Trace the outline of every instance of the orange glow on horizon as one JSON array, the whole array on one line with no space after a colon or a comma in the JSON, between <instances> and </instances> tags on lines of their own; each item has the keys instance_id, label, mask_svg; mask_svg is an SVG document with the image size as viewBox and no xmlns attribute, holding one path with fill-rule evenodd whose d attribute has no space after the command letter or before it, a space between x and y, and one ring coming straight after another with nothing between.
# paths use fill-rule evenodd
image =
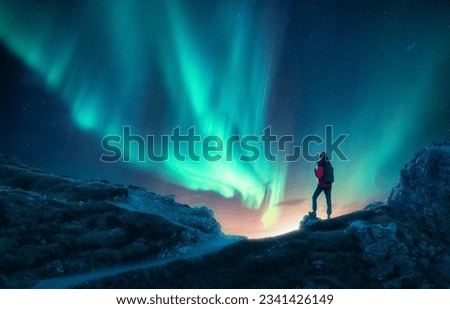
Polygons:
<instances>
[{"instance_id":1,"label":"orange glow on horizon","mask_svg":"<svg viewBox=\"0 0 450 309\"><path fill-rule=\"evenodd\" d=\"M191 205L205 205L213 210L217 221L221 224L223 232L227 234L244 236L253 239L271 237L287 233L299 229L299 223L308 212L312 210L309 199L285 201L279 204L280 211L280 215L276 223L270 229L264 229L261 220L262 215L265 210L264 208L256 209L250 209L243 206L238 198L226 199L217 196L209 197L206 195L194 194L196 195L188 194L184 195L177 195L177 201ZM345 205L334 204L332 217L338 216L358 210L362 209L365 204L364 202L355 202ZM325 200L318 199L318 212L317 214L319 218L326 218L326 211Z\"/></svg>"}]
</instances>

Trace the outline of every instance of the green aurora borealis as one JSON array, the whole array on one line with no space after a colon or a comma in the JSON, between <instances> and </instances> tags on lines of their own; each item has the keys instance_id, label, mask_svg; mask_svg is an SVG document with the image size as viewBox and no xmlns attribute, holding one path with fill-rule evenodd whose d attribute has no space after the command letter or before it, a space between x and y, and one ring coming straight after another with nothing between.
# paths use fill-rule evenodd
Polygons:
<instances>
[{"instance_id":1,"label":"green aurora borealis","mask_svg":"<svg viewBox=\"0 0 450 309\"><path fill-rule=\"evenodd\" d=\"M216 135L225 140L231 135L262 134L264 127L271 126L276 134L293 134L298 142L309 133L323 136L325 125L333 125L335 134L350 134L341 147L349 158L349 162L334 161L337 178L333 191L337 213L346 212L345 205L385 197L396 180L401 167L414 153L431 141L450 138L450 5L444 2L410 1L367 2L361 1L44 1L0 0L0 39L4 46L42 79L47 89L66 105L74 125L87 134L94 134L99 140L107 134L121 134L123 125L130 125L134 134L168 134L178 125L185 131L192 125L201 136ZM309 199L314 187L313 163L301 161L293 163L267 161L263 158L255 162L219 161L181 162L170 157L164 164L130 162L130 167L156 176L167 182L194 192L215 192L226 199L238 197L248 209L264 208L261 220L265 228L273 227L283 210L279 203L284 200Z\"/></svg>"}]
</instances>

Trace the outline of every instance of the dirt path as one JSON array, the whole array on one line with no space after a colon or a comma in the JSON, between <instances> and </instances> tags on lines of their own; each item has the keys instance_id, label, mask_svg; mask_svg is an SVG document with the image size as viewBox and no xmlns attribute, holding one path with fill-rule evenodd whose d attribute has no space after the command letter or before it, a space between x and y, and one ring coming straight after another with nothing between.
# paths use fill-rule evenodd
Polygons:
<instances>
[{"instance_id":1,"label":"dirt path","mask_svg":"<svg viewBox=\"0 0 450 309\"><path fill-rule=\"evenodd\" d=\"M33 288L42 289L53 289L70 288L79 284L85 282L115 275L133 270L142 269L164 265L170 262L183 259L187 259L199 257L206 254L217 251L240 240L238 237L220 237L222 238L213 239L206 242L194 245L186 248L185 252L172 257L151 260L138 263L112 267L102 269L89 272L62 277L60 277L43 280L36 284Z\"/></svg>"}]
</instances>

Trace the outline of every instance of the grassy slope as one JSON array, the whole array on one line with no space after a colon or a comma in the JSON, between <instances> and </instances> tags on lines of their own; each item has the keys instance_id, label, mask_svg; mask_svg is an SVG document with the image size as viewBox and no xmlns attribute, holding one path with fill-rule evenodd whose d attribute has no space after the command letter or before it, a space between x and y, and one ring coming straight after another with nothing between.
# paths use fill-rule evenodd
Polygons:
<instances>
[{"instance_id":1,"label":"grassy slope","mask_svg":"<svg viewBox=\"0 0 450 309\"><path fill-rule=\"evenodd\" d=\"M128 211L113 205L114 201L127 198L128 188L110 185L105 182L91 181L78 181L53 175L0 158L0 286L24 287L30 286L37 280L60 275L81 272L112 265L127 263L159 256L185 242L184 235L186 228L174 224L157 215Z\"/></svg>"}]
</instances>

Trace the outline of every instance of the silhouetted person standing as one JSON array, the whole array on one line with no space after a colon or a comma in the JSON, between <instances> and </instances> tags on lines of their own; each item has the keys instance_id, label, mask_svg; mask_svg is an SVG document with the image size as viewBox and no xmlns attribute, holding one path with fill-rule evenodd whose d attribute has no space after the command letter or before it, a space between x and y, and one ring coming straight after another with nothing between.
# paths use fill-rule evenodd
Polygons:
<instances>
[{"instance_id":1,"label":"silhouetted person standing","mask_svg":"<svg viewBox=\"0 0 450 309\"><path fill-rule=\"evenodd\" d=\"M318 183L317 187L314 192L312 198L312 204L313 216L316 216L317 206L317 199L320 194L324 192L326 199L328 220L330 217L332 212L331 195L332 183L334 180L334 173L333 168L325 152L320 153L320 158L317 164L317 168L314 169L315 175L318 179Z\"/></svg>"}]
</instances>

